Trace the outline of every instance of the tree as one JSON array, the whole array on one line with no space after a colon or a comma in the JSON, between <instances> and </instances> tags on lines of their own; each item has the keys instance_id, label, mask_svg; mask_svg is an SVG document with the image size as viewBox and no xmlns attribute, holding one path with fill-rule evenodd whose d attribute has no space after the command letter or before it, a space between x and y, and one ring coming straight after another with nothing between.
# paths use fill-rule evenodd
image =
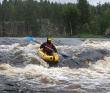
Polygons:
<instances>
[{"instance_id":1,"label":"tree","mask_svg":"<svg viewBox=\"0 0 110 93\"><path fill-rule=\"evenodd\" d=\"M100 32L101 28L100 30L101 17L98 15L96 16L94 16L94 18L92 22L91 23L91 30L92 30L91 34L97 35L102 34Z\"/></svg>"},{"instance_id":2,"label":"tree","mask_svg":"<svg viewBox=\"0 0 110 93\"><path fill-rule=\"evenodd\" d=\"M62 14L62 8L60 4L56 3L53 4L52 2L51 10L52 8L51 13L51 20L53 23L60 24L62 21L62 17L61 12Z\"/></svg>"},{"instance_id":3,"label":"tree","mask_svg":"<svg viewBox=\"0 0 110 93\"><path fill-rule=\"evenodd\" d=\"M32 35L34 36L38 36L38 24L37 19L37 15L36 11L33 11L33 13L31 21L31 25Z\"/></svg>"},{"instance_id":4,"label":"tree","mask_svg":"<svg viewBox=\"0 0 110 93\"><path fill-rule=\"evenodd\" d=\"M102 11L100 2L100 0L98 4L97 2L97 15L103 16L102 15Z\"/></svg>"},{"instance_id":5,"label":"tree","mask_svg":"<svg viewBox=\"0 0 110 93\"><path fill-rule=\"evenodd\" d=\"M8 17L7 15L8 21L11 21L15 19L15 8L13 4L12 3L8 3Z\"/></svg>"},{"instance_id":6,"label":"tree","mask_svg":"<svg viewBox=\"0 0 110 93\"><path fill-rule=\"evenodd\" d=\"M91 32L90 28L88 24L88 23L84 24L83 23L82 29L82 33L85 34L90 34Z\"/></svg>"},{"instance_id":7,"label":"tree","mask_svg":"<svg viewBox=\"0 0 110 93\"><path fill-rule=\"evenodd\" d=\"M76 7L75 5L70 4L69 3L63 12L62 15L67 29L66 31L68 31L66 32L71 34L71 35L76 34L76 32L72 30L75 30L75 28L77 25L79 21L80 16L80 12L79 11Z\"/></svg>"},{"instance_id":8,"label":"tree","mask_svg":"<svg viewBox=\"0 0 110 93\"><path fill-rule=\"evenodd\" d=\"M102 32L101 30L101 34L105 34L103 33L107 30L106 29L110 28L110 9L108 8L109 9L105 10L102 17L101 28Z\"/></svg>"},{"instance_id":9,"label":"tree","mask_svg":"<svg viewBox=\"0 0 110 93\"><path fill-rule=\"evenodd\" d=\"M0 2L0 20L1 22L2 12L2 6Z\"/></svg>"},{"instance_id":10,"label":"tree","mask_svg":"<svg viewBox=\"0 0 110 93\"><path fill-rule=\"evenodd\" d=\"M88 0L78 0L78 9L80 10L81 16L80 21L82 24L89 23L90 16L89 11L89 5L87 1Z\"/></svg>"},{"instance_id":11,"label":"tree","mask_svg":"<svg viewBox=\"0 0 110 93\"><path fill-rule=\"evenodd\" d=\"M15 11L16 9L15 14L15 20L18 21L23 21L25 17L24 18L25 14L24 8L25 4L23 6L23 4L22 0L15 0L14 7L15 5Z\"/></svg>"},{"instance_id":12,"label":"tree","mask_svg":"<svg viewBox=\"0 0 110 93\"><path fill-rule=\"evenodd\" d=\"M2 19L0 20L5 21L9 20L8 19L8 9L7 4L7 0L3 0L2 9Z\"/></svg>"},{"instance_id":13,"label":"tree","mask_svg":"<svg viewBox=\"0 0 110 93\"><path fill-rule=\"evenodd\" d=\"M29 0L24 3L25 15L25 20L27 27L27 32L32 35L34 36L37 35L38 26L37 23L37 13L35 8L35 4L34 0Z\"/></svg>"}]
</instances>

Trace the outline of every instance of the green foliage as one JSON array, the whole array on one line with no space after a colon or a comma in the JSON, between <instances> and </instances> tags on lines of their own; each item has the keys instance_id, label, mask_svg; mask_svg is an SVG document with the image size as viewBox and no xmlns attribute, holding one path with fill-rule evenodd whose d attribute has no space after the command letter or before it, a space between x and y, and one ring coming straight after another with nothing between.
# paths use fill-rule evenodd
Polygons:
<instances>
[{"instance_id":1,"label":"green foliage","mask_svg":"<svg viewBox=\"0 0 110 93\"><path fill-rule=\"evenodd\" d=\"M103 36L90 34L79 34L77 35L76 36L76 37L83 38L106 38Z\"/></svg>"},{"instance_id":2,"label":"green foliage","mask_svg":"<svg viewBox=\"0 0 110 93\"><path fill-rule=\"evenodd\" d=\"M8 19L8 9L7 4L7 0L4 0L2 6L2 11L1 9L2 13L2 17L1 21L7 21Z\"/></svg>"},{"instance_id":3,"label":"green foliage","mask_svg":"<svg viewBox=\"0 0 110 93\"><path fill-rule=\"evenodd\" d=\"M24 18L25 14L24 16L25 13L24 10L25 4L21 2L23 1L19 0L15 0L14 4L15 8L15 20L18 21L23 21L25 17ZM23 4L24 4L24 5L23 6Z\"/></svg>"},{"instance_id":4,"label":"green foliage","mask_svg":"<svg viewBox=\"0 0 110 93\"><path fill-rule=\"evenodd\" d=\"M38 34L38 27L37 16L36 12L33 12L32 18L30 24L31 22L30 27L31 25L32 34L33 36L37 36Z\"/></svg>"},{"instance_id":5,"label":"green foliage","mask_svg":"<svg viewBox=\"0 0 110 93\"><path fill-rule=\"evenodd\" d=\"M91 34L97 35L101 34L100 31L101 30L100 27L101 17L97 15L98 16L94 16L94 18L92 22L91 23L91 30L92 30Z\"/></svg>"},{"instance_id":6,"label":"green foliage","mask_svg":"<svg viewBox=\"0 0 110 93\"><path fill-rule=\"evenodd\" d=\"M26 30L28 34L31 33L31 35L36 36L37 36L39 31L39 27L40 27L37 20L43 19L47 19L53 24L57 27L58 26L62 26L62 28L63 30L57 33L64 34L65 31L67 32L66 36L71 35L84 34L90 34L88 35L85 36L90 36L91 33L92 34L96 36L100 35L104 35L106 29L110 28L110 4L108 3L101 5L99 1L99 3L97 3L97 6L93 6L88 3L87 0L78 0L78 2L77 4L67 3L69 4L54 3L47 0L40 0L40 2L38 2L35 0L3 0L2 4L0 4L0 21L2 21L1 23L4 21L25 21L27 29L28 30ZM63 35L64 38L65 36L66 35ZM65 30L63 29L66 28ZM62 35L60 36L62 37ZM5 31L4 32L5 34Z\"/></svg>"},{"instance_id":7,"label":"green foliage","mask_svg":"<svg viewBox=\"0 0 110 93\"><path fill-rule=\"evenodd\" d=\"M90 34L91 32L90 28L88 24L88 23L84 24L83 25L81 30L81 34L82 33L88 34L86 33Z\"/></svg>"},{"instance_id":8,"label":"green foliage","mask_svg":"<svg viewBox=\"0 0 110 93\"><path fill-rule=\"evenodd\" d=\"M83 24L88 23L89 23L90 19L89 6L88 2L86 1L88 0L78 0L78 9L80 10L81 14L80 22Z\"/></svg>"},{"instance_id":9,"label":"green foliage","mask_svg":"<svg viewBox=\"0 0 110 93\"><path fill-rule=\"evenodd\" d=\"M106 28L110 27L110 9L109 8L105 11L104 12L103 17L103 21L106 26Z\"/></svg>"},{"instance_id":10,"label":"green foliage","mask_svg":"<svg viewBox=\"0 0 110 93\"><path fill-rule=\"evenodd\" d=\"M15 8L13 4L11 3L9 3L8 6L8 19L9 21L14 20L15 14Z\"/></svg>"},{"instance_id":11,"label":"green foliage","mask_svg":"<svg viewBox=\"0 0 110 93\"><path fill-rule=\"evenodd\" d=\"M66 33L71 33L71 35L76 34L76 32L74 32L74 30L77 25L79 21L80 16L80 12L78 10L75 5L70 4L69 3L65 9L62 14L64 21L65 24L67 29L66 31L69 31Z\"/></svg>"},{"instance_id":12,"label":"green foliage","mask_svg":"<svg viewBox=\"0 0 110 93\"><path fill-rule=\"evenodd\" d=\"M62 34L60 35L58 35L57 38L68 38L70 36ZM57 36L53 36L51 37L55 37Z\"/></svg>"},{"instance_id":13,"label":"green foliage","mask_svg":"<svg viewBox=\"0 0 110 93\"><path fill-rule=\"evenodd\" d=\"M108 7L103 13L102 18L100 24L101 31L99 32L103 35L104 35L106 31L106 29L110 28L110 9Z\"/></svg>"},{"instance_id":14,"label":"green foliage","mask_svg":"<svg viewBox=\"0 0 110 93\"><path fill-rule=\"evenodd\" d=\"M0 19L1 21L2 13L2 5L0 3Z\"/></svg>"}]
</instances>

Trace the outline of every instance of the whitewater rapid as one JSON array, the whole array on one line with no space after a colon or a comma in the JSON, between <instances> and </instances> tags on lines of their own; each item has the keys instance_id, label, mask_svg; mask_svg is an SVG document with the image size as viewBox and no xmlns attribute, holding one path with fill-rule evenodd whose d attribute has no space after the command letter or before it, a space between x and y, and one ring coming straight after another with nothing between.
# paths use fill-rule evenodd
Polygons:
<instances>
[{"instance_id":1,"label":"whitewater rapid","mask_svg":"<svg viewBox=\"0 0 110 93\"><path fill-rule=\"evenodd\" d=\"M26 91L26 89L36 92L40 91L51 92L56 92L60 91L61 92L65 92L70 93L68 92L85 93L110 93L110 41L94 41L87 39L84 43L79 46L69 45L56 45L57 50L62 53L66 54L71 57L66 59L64 58L59 54L60 58L59 63L59 67L49 67L49 65L37 55L37 51L40 45L40 44L35 43L24 45L19 44L21 43L16 43L9 45L0 45L0 72L0 76L6 77L10 80L14 81L21 82L26 85L24 90L23 88L22 91Z\"/></svg>"}]
</instances>

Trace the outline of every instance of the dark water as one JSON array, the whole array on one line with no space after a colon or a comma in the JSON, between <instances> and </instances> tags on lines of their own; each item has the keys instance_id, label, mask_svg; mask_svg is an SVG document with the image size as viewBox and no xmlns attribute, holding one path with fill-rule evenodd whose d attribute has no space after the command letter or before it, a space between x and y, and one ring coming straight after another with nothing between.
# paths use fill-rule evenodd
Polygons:
<instances>
[{"instance_id":1,"label":"dark water","mask_svg":"<svg viewBox=\"0 0 110 93\"><path fill-rule=\"evenodd\" d=\"M52 67L50 68L48 64L38 56L37 55L37 51L40 45L40 44L35 43L26 39L26 37L22 38L2 37L0 39L0 87L0 93L45 93L43 92L50 93L109 93L110 89L110 39L98 39L92 38L94 39L70 38L52 38L52 41L55 45L57 49L60 53L65 54L69 56L70 57L66 58L63 57L59 54L60 57L58 65L60 67ZM47 38L37 38L33 38L41 43L47 40L45 39Z\"/></svg>"}]
</instances>

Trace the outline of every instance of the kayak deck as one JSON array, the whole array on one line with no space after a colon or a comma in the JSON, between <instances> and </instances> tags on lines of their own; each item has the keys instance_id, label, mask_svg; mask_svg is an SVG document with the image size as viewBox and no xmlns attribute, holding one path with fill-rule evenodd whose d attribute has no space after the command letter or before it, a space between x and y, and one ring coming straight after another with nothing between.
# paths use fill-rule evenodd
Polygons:
<instances>
[{"instance_id":1,"label":"kayak deck","mask_svg":"<svg viewBox=\"0 0 110 93\"><path fill-rule=\"evenodd\" d=\"M43 49L38 49L38 53L37 51L38 56L41 56L39 57L48 62L51 62L58 63L59 57L57 53L53 52L53 55L48 55L43 52Z\"/></svg>"}]
</instances>

